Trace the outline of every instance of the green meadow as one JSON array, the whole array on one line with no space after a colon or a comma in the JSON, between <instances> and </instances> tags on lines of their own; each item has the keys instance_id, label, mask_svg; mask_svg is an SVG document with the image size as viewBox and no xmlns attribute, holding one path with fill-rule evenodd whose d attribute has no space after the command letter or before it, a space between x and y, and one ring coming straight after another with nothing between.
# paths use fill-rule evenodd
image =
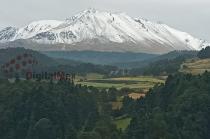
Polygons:
<instances>
[{"instance_id":1,"label":"green meadow","mask_svg":"<svg viewBox=\"0 0 210 139\"><path fill-rule=\"evenodd\" d=\"M79 84L90 86L93 86L101 89L114 87L118 89L127 88L135 89L138 90L147 91L155 85L160 83L164 83L165 79L165 77L144 76L130 77L126 77L108 78L104 78L103 75L97 74L89 74L85 77L81 78L82 77L77 77L77 81L75 81Z\"/></svg>"}]
</instances>

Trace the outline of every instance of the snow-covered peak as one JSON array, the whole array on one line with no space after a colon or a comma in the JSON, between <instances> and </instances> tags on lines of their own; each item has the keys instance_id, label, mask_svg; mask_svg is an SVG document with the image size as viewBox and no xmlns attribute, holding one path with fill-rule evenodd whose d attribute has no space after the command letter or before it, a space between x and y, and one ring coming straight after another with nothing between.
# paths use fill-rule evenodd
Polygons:
<instances>
[{"instance_id":1,"label":"snow-covered peak","mask_svg":"<svg viewBox=\"0 0 210 139\"><path fill-rule=\"evenodd\" d=\"M95 20L104 20L111 19L112 21L113 17L114 16L119 16L123 17L130 18L129 16L124 13L112 13L107 11L103 11L97 10L93 8L89 8L89 9L82 11L77 14L66 19L66 22L81 21L81 20L83 21L92 20L90 19Z\"/></svg>"},{"instance_id":2,"label":"snow-covered peak","mask_svg":"<svg viewBox=\"0 0 210 139\"><path fill-rule=\"evenodd\" d=\"M113 42L121 43L126 42L133 42L140 41L143 39L137 30L139 29L138 24L135 20L124 13L117 13L119 14L107 12L95 10L96 9L88 9L66 20L66 23L59 25L62 26L57 28L60 28L65 27L66 30L70 30L73 31L76 36L79 36L76 38L80 38L77 42L82 40L84 39L88 39L99 38L103 37Z\"/></svg>"},{"instance_id":3,"label":"snow-covered peak","mask_svg":"<svg viewBox=\"0 0 210 139\"><path fill-rule=\"evenodd\" d=\"M19 39L29 39L36 42L43 44L61 44L59 43L75 45L81 42L94 40L98 40L102 44L113 43L122 44L126 43L130 45L131 48L122 48L126 50L137 51L150 49L155 51L156 50L161 51L163 48L165 51L176 50L199 50L207 45L207 43L190 35L190 34L174 29L164 24L157 23L142 19L135 19L129 16L124 13L113 13L102 11L97 10L92 8L83 11L62 21L52 20L45 20L33 22L26 26L18 29L14 28L7 28L1 31L0 32L0 42L13 41ZM97 46L103 50L107 50L107 48L103 48L102 46ZM87 46L91 48L91 46ZM95 47L92 49L96 49Z\"/></svg>"},{"instance_id":4,"label":"snow-covered peak","mask_svg":"<svg viewBox=\"0 0 210 139\"><path fill-rule=\"evenodd\" d=\"M44 32L46 32L56 27L62 23L63 23L62 21L52 20L40 20L42 21L37 21L33 22L26 26L22 28L20 28L17 32L17 36L16 34L15 39L27 39L32 37L36 35L37 34Z\"/></svg>"},{"instance_id":5,"label":"snow-covered peak","mask_svg":"<svg viewBox=\"0 0 210 139\"><path fill-rule=\"evenodd\" d=\"M84 17L87 17L93 15L97 13L99 13L99 11L93 8L88 8L90 9L87 9L76 14L77 15L71 16L71 17L66 19L66 22L72 22L76 20L80 19Z\"/></svg>"},{"instance_id":6,"label":"snow-covered peak","mask_svg":"<svg viewBox=\"0 0 210 139\"><path fill-rule=\"evenodd\" d=\"M155 23L147 20L141 19L136 19L136 21L140 23L144 29L145 28L147 31L152 32L158 34L159 37L161 33L169 34L168 35L168 40L173 40L174 38L177 39L182 42L189 48L193 50L199 50L209 43L206 43L204 40L198 39L187 33L182 31L177 30L165 24L161 23Z\"/></svg>"},{"instance_id":7,"label":"snow-covered peak","mask_svg":"<svg viewBox=\"0 0 210 139\"><path fill-rule=\"evenodd\" d=\"M98 12L100 12L94 8L89 8L85 10L80 13L88 14L92 14Z\"/></svg>"},{"instance_id":8,"label":"snow-covered peak","mask_svg":"<svg viewBox=\"0 0 210 139\"><path fill-rule=\"evenodd\" d=\"M0 42L6 42L12 40L15 36L18 29L14 27L6 27L6 28L0 31Z\"/></svg>"}]
</instances>

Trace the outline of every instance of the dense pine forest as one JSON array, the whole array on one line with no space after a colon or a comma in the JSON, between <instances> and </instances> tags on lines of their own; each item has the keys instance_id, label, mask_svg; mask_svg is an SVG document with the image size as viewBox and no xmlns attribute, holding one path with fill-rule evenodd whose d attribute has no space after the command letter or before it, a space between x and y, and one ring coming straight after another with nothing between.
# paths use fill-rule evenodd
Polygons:
<instances>
[{"instance_id":1,"label":"dense pine forest","mask_svg":"<svg viewBox=\"0 0 210 139\"><path fill-rule=\"evenodd\" d=\"M151 89L145 98L134 100L124 96L122 109L116 110L112 110L108 102L115 100L117 95L122 94L122 90L111 88L107 90L99 90L93 87L77 85L64 81L60 81L56 84L52 82L24 81L17 80L15 83L10 83L4 80L0 81L0 138L5 139L131 139L208 139L210 136L209 132L210 128L210 73L207 72L202 75L194 76L190 74L178 74L169 76L165 84L158 85ZM113 122L113 117L126 115L132 118L131 123L125 131L116 128L116 126Z\"/></svg>"},{"instance_id":2,"label":"dense pine forest","mask_svg":"<svg viewBox=\"0 0 210 139\"><path fill-rule=\"evenodd\" d=\"M205 72L203 75L193 76L189 74L185 75L180 74L172 76L169 76L165 84L165 85L156 86L155 88L150 91L144 99L141 99L134 103L131 101L132 104L130 109L133 109L132 113L133 119L126 133L127 138L138 139L210 139L210 120L209 116L210 112L210 73Z\"/></svg>"},{"instance_id":3,"label":"dense pine forest","mask_svg":"<svg viewBox=\"0 0 210 139\"><path fill-rule=\"evenodd\" d=\"M5 81L1 81L0 84L0 128L0 138L3 139L68 139L89 138L93 139L106 138L115 138L115 136L119 136L120 133L113 124L109 115L107 115L109 110L106 105L105 101L112 99L110 96L111 91L100 92L95 88L82 87L79 85L74 85L67 82L60 82L56 84L52 83L35 82L25 81L17 81L12 84ZM98 106L102 106L101 107L99 112Z\"/></svg>"}]
</instances>

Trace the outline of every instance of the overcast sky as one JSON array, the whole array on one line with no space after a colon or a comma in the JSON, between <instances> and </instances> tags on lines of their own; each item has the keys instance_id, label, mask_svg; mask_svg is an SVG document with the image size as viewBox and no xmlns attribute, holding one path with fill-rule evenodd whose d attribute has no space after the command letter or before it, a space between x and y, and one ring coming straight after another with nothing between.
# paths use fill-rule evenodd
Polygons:
<instances>
[{"instance_id":1,"label":"overcast sky","mask_svg":"<svg viewBox=\"0 0 210 139\"><path fill-rule=\"evenodd\" d=\"M62 20L72 16L73 15L88 8L95 8L100 10L104 10L114 12L123 12L133 17L139 17L147 19L153 21L159 21L169 25L177 29L190 33L196 37L210 41L210 0L0 0L0 29L9 26L13 26L20 27L26 25L31 22L35 20L50 19Z\"/></svg>"}]
</instances>

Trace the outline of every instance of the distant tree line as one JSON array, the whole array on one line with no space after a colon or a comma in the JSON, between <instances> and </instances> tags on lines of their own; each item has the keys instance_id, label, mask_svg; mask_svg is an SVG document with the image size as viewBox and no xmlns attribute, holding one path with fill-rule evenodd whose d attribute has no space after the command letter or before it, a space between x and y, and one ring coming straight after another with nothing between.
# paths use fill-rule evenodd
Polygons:
<instances>
[{"instance_id":1,"label":"distant tree line","mask_svg":"<svg viewBox=\"0 0 210 139\"><path fill-rule=\"evenodd\" d=\"M202 59L210 58L210 46L208 47L207 47L203 49L198 53L198 57Z\"/></svg>"}]
</instances>

